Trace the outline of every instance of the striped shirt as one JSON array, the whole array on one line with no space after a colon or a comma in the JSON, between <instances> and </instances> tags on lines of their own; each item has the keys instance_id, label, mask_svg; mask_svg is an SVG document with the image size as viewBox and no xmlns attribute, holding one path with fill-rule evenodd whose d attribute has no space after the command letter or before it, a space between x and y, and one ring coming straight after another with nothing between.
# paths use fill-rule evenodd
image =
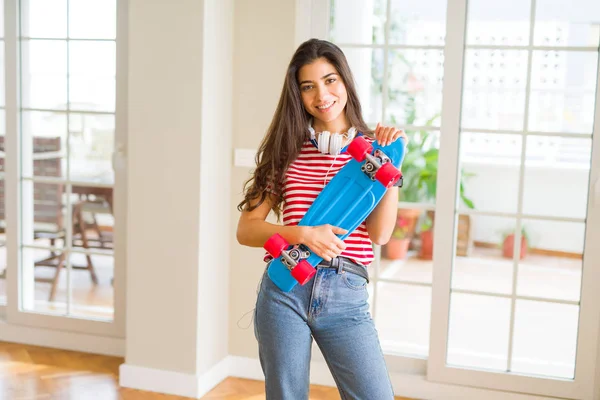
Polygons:
<instances>
[{"instance_id":1,"label":"striped shirt","mask_svg":"<svg viewBox=\"0 0 600 400\"><path fill-rule=\"evenodd\" d=\"M284 225L289 226L297 225L324 187L352 158L346 151L338 156L321 154L309 139L304 144L298 157L288 168L284 177L283 200L284 200L282 213ZM340 255L346 257L364 265L369 265L374 259L372 244L366 228L364 220L345 240L346 248ZM374 141L364 136L370 143ZM267 254L265 260L272 258Z\"/></svg>"}]
</instances>

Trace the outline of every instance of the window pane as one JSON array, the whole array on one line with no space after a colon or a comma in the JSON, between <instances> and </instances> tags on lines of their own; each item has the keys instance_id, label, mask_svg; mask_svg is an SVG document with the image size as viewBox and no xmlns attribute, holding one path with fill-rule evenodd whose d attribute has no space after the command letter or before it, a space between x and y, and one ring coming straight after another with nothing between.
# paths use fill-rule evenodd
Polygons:
<instances>
[{"instance_id":1,"label":"window pane","mask_svg":"<svg viewBox=\"0 0 600 400\"><path fill-rule=\"evenodd\" d=\"M115 39L116 35L116 0L69 0L69 37L74 38L103 39Z\"/></svg>"},{"instance_id":2,"label":"window pane","mask_svg":"<svg viewBox=\"0 0 600 400\"><path fill-rule=\"evenodd\" d=\"M471 290L502 294L511 294L513 285L512 277L513 273L513 254L511 250L506 255L502 245L505 236L515 233L516 220L512 218L477 215L470 215L467 227L471 232L467 231L465 240L469 242L467 251L462 253L456 252L452 270L451 285L453 289ZM460 236L460 225L458 235Z\"/></svg>"},{"instance_id":3,"label":"window pane","mask_svg":"<svg viewBox=\"0 0 600 400\"><path fill-rule=\"evenodd\" d=\"M22 183L23 189L22 188L23 197L21 207L22 222L23 226L22 237L24 244L31 245L61 248L65 246L64 240L66 236L66 204L65 185L52 183L26 181Z\"/></svg>"},{"instance_id":4,"label":"window pane","mask_svg":"<svg viewBox=\"0 0 600 400\"><path fill-rule=\"evenodd\" d=\"M517 294L524 296L532 296L559 300L580 301L582 265L585 235L585 223L530 220L523 220L521 256L519 264Z\"/></svg>"},{"instance_id":5,"label":"window pane","mask_svg":"<svg viewBox=\"0 0 600 400\"><path fill-rule=\"evenodd\" d=\"M93 111L115 111L115 90L116 46L114 42L95 42L85 41L83 42L71 42L69 49L69 67L70 71L69 94L70 108L74 110Z\"/></svg>"},{"instance_id":6,"label":"window pane","mask_svg":"<svg viewBox=\"0 0 600 400\"><path fill-rule=\"evenodd\" d=\"M407 355L426 357L429 352L429 344L431 301L431 288L427 287L378 282L376 321L376 325L379 332L382 347L386 353L390 351ZM405 328L410 325L410 329Z\"/></svg>"},{"instance_id":7,"label":"window pane","mask_svg":"<svg viewBox=\"0 0 600 400\"><path fill-rule=\"evenodd\" d=\"M62 110L67 108L67 45L65 41L30 40L22 42L21 50L22 62L22 107L29 108L55 109Z\"/></svg>"},{"instance_id":8,"label":"window pane","mask_svg":"<svg viewBox=\"0 0 600 400\"><path fill-rule=\"evenodd\" d=\"M432 284L432 276L433 235L434 231L433 221L434 217L434 211L426 211L418 209L399 208L394 230L389 241L381 247L381 262L379 268L379 278L390 280L396 280Z\"/></svg>"},{"instance_id":9,"label":"window pane","mask_svg":"<svg viewBox=\"0 0 600 400\"><path fill-rule=\"evenodd\" d=\"M389 52L388 93L388 104L385 121L396 125L439 126L440 122L442 95L443 65L444 61L442 50L424 50L403 50L399 51L393 50Z\"/></svg>"},{"instance_id":10,"label":"window pane","mask_svg":"<svg viewBox=\"0 0 600 400\"><path fill-rule=\"evenodd\" d=\"M462 132L460 139L460 162L461 168L459 172L464 189L464 200L459 202L459 209L466 209L469 202L479 211L504 212L516 212L518 195L520 171L519 167L522 153L522 136L513 134L497 134Z\"/></svg>"},{"instance_id":11,"label":"window pane","mask_svg":"<svg viewBox=\"0 0 600 400\"><path fill-rule=\"evenodd\" d=\"M0 0L0 38L3 38L4 36L4 1L2 0Z\"/></svg>"},{"instance_id":12,"label":"window pane","mask_svg":"<svg viewBox=\"0 0 600 400\"><path fill-rule=\"evenodd\" d=\"M536 18L534 36L534 44L540 46L584 46L597 47L599 44L600 32L600 26L598 22L600 19L600 3L596 0L536 0Z\"/></svg>"},{"instance_id":13,"label":"window pane","mask_svg":"<svg viewBox=\"0 0 600 400\"><path fill-rule=\"evenodd\" d=\"M487 50L474 49L466 51L464 80L463 84L462 127L474 129L522 130L525 112L526 79L528 58L527 51L499 50Z\"/></svg>"},{"instance_id":14,"label":"window pane","mask_svg":"<svg viewBox=\"0 0 600 400\"><path fill-rule=\"evenodd\" d=\"M530 21L530 0L507 0L500 2L485 0L468 0L468 6L467 29L467 45L508 45L513 46L517 45L522 46L529 44Z\"/></svg>"},{"instance_id":15,"label":"window pane","mask_svg":"<svg viewBox=\"0 0 600 400\"><path fill-rule=\"evenodd\" d=\"M412 202L435 204L437 191L437 181L438 161L440 141L440 135L439 131L429 130L417 130L407 129L406 133L409 138L406 155L401 168L403 176L403 186L399 190L399 201Z\"/></svg>"},{"instance_id":16,"label":"window pane","mask_svg":"<svg viewBox=\"0 0 600 400\"><path fill-rule=\"evenodd\" d=\"M23 248L21 252L22 284L20 292L24 310L49 314L66 315L66 305L67 297L65 292L58 290L59 285L62 285L66 277L66 269L65 265L66 253L63 251L53 251L50 249L41 249Z\"/></svg>"},{"instance_id":17,"label":"window pane","mask_svg":"<svg viewBox=\"0 0 600 400\"><path fill-rule=\"evenodd\" d=\"M384 44L386 13L387 0L331 0L330 17L330 37L333 42L348 44Z\"/></svg>"},{"instance_id":18,"label":"window pane","mask_svg":"<svg viewBox=\"0 0 600 400\"><path fill-rule=\"evenodd\" d=\"M458 293L453 293L451 297L448 342L447 364L456 366L473 367L506 372L507 367L510 318L510 299Z\"/></svg>"},{"instance_id":19,"label":"window pane","mask_svg":"<svg viewBox=\"0 0 600 400\"><path fill-rule=\"evenodd\" d=\"M583 139L537 136L528 136L527 141L527 162L525 172L523 207L524 213L528 214L561 217L578 218L585 219L587 212L587 206L592 144L591 139ZM557 185L560 181L563 185Z\"/></svg>"},{"instance_id":20,"label":"window pane","mask_svg":"<svg viewBox=\"0 0 600 400\"><path fill-rule=\"evenodd\" d=\"M598 52L574 52L534 51L532 61L532 70L529 127L529 131L589 133L593 131L596 82L597 78Z\"/></svg>"},{"instance_id":21,"label":"window pane","mask_svg":"<svg viewBox=\"0 0 600 400\"><path fill-rule=\"evenodd\" d=\"M72 181L81 182L92 182L104 184L114 184L114 172L112 168L112 158L114 146L114 115L82 114L71 114L69 118L70 144L70 177Z\"/></svg>"},{"instance_id":22,"label":"window pane","mask_svg":"<svg viewBox=\"0 0 600 400\"><path fill-rule=\"evenodd\" d=\"M22 14L22 20L21 35L25 37L42 38L65 38L67 35L67 0L21 0L20 7Z\"/></svg>"},{"instance_id":23,"label":"window pane","mask_svg":"<svg viewBox=\"0 0 600 400\"><path fill-rule=\"evenodd\" d=\"M516 300L514 342L511 372L559 377L570 379L574 378L578 327L579 319L579 307L575 305L557 304L523 300Z\"/></svg>"},{"instance_id":24,"label":"window pane","mask_svg":"<svg viewBox=\"0 0 600 400\"><path fill-rule=\"evenodd\" d=\"M5 76L4 72L5 58L5 45L4 41L0 41L0 107L4 107L5 105ZM4 127L1 128L4 129Z\"/></svg>"},{"instance_id":25,"label":"window pane","mask_svg":"<svg viewBox=\"0 0 600 400\"><path fill-rule=\"evenodd\" d=\"M114 266L114 259L111 254L105 255L88 255L81 253L73 252L71 255L72 270L71 277L72 304L71 315L84 318L106 320L112 320L114 312L114 290L113 286ZM67 289L66 278L61 280L61 284L58 286L57 293L66 295ZM97 282L94 282L92 276L96 276ZM90 227L90 232L95 229ZM93 237L98 240L98 235Z\"/></svg>"},{"instance_id":26,"label":"window pane","mask_svg":"<svg viewBox=\"0 0 600 400\"><path fill-rule=\"evenodd\" d=\"M391 9L390 44L411 45L443 45L445 42L446 26L446 10L447 0L423 0L418 2L402 0L391 0Z\"/></svg>"},{"instance_id":27,"label":"window pane","mask_svg":"<svg viewBox=\"0 0 600 400\"><path fill-rule=\"evenodd\" d=\"M375 123L381 120L383 72L383 50L376 49L342 48L343 51L348 61L354 78L364 117L367 122Z\"/></svg>"},{"instance_id":28,"label":"window pane","mask_svg":"<svg viewBox=\"0 0 600 400\"><path fill-rule=\"evenodd\" d=\"M41 176L41 177L62 178L66 178L66 141L67 119L66 114L62 113L41 112L35 111L26 111L22 113L22 138L21 142L22 146L22 155L21 159L22 173L24 177Z\"/></svg>"}]
</instances>

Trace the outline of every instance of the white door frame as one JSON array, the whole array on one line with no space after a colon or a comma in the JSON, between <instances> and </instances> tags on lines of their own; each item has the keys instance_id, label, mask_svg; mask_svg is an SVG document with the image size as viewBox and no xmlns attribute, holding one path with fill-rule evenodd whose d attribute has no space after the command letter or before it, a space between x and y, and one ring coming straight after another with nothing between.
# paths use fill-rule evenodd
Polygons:
<instances>
[{"instance_id":1,"label":"white door frame","mask_svg":"<svg viewBox=\"0 0 600 400\"><path fill-rule=\"evenodd\" d=\"M455 237L451 233L455 232L456 216L456 201L448 201L457 198L457 187L459 160L459 144L461 105L462 94L467 14L467 0L450 0L448 5L442 128L439 162L435 242L430 350L428 365L428 380L517 392L578 399L592 398L593 394L598 340L598 316L600 312L600 267L591 261L600 259L600 248L591 244L600 242L600 198L590 186L588 202L585 249L583 268L575 379L571 381L548 378L531 377L513 373L496 373L446 366L449 320L452 264L454 260ZM600 177L600 141L593 142L590 182L597 182ZM596 137L600 131L600 86L596 87L595 121L594 130ZM531 36L533 38L533 21L535 17L535 1L532 1L531 17L532 21ZM600 64L597 75L600 80ZM531 58L528 75L531 73ZM512 299L513 303L517 296L513 294Z\"/></svg>"},{"instance_id":2,"label":"white door frame","mask_svg":"<svg viewBox=\"0 0 600 400\"><path fill-rule=\"evenodd\" d=\"M114 253L114 321L96 321L78 317L47 315L22 309L22 280L20 242L23 227L20 218L22 203L20 190L7 190L6 196L7 244L7 296L6 317L9 324L19 325L120 338L125 338L125 308L126 212L127 206L125 189L127 180L125 165L127 130L127 30L128 0L117 0L117 38L116 42L117 64L115 131L113 166L115 172L114 195L114 218L115 222ZM5 39L6 107L6 162L5 182L6 188L20 188L19 168L21 161L19 110L20 99L19 94L19 0L5 0L4 9Z\"/></svg>"},{"instance_id":3,"label":"white door frame","mask_svg":"<svg viewBox=\"0 0 600 400\"><path fill-rule=\"evenodd\" d=\"M578 399L592 398L596 371L600 307L600 265L592 266L592 260L600 260L600 247L591 244L600 242L600 140L593 141L591 172L583 269L580 317L577 348L576 376L573 381L541 378L505 373L496 373L456 368L446 366L447 339L450 305L450 284L455 245L454 233L456 220L456 202L447 199L457 199L458 190L459 144L461 108L462 87L466 32L467 0L448 0L442 119L437 191L435 240L430 345L430 355L428 361L402 356L388 355L393 364L392 371L408 367L416 361L427 363L427 379L431 381L501 390ZM296 45L311 37L328 39L329 1L296 0ZM596 90L596 100L594 132L597 138L600 131L600 84Z\"/></svg>"}]
</instances>

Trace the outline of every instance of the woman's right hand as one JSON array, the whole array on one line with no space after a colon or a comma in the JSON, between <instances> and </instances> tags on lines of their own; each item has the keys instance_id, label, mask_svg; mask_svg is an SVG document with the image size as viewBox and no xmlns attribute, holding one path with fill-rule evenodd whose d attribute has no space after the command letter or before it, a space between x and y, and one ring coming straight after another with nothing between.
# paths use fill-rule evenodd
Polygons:
<instances>
[{"instance_id":1,"label":"woman's right hand","mask_svg":"<svg viewBox=\"0 0 600 400\"><path fill-rule=\"evenodd\" d=\"M304 236L304 244L310 248L315 253L326 261L330 261L341 254L346 247L345 243L335 234L347 234L347 230L327 224L313 227L306 227L307 229Z\"/></svg>"}]
</instances>

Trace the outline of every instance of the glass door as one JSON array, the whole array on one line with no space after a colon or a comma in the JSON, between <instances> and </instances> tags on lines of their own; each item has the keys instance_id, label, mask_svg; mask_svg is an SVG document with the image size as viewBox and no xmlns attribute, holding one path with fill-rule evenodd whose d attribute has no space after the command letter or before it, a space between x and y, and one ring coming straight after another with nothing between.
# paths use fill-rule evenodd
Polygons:
<instances>
[{"instance_id":1,"label":"glass door","mask_svg":"<svg viewBox=\"0 0 600 400\"><path fill-rule=\"evenodd\" d=\"M593 184L600 178L600 103L599 80L600 3L593 1L540 0L492 2L487 0L449 1L448 30L438 183L434 262L431 349L427 375L432 380L569 398L592 398L597 349L598 281L600 266L591 264L600 257L597 244L600 240L600 212ZM455 244L468 238L469 245L466 254L458 254ZM468 208L460 200L461 191L472 200L475 208ZM468 231L461 230L460 220L468 220Z\"/></svg>"},{"instance_id":2,"label":"glass door","mask_svg":"<svg viewBox=\"0 0 600 400\"><path fill-rule=\"evenodd\" d=\"M375 247L376 259L369 267L371 279L369 286L371 310L386 354L410 358L406 364L424 369L429 350L432 279L433 218L436 212L436 186L442 105L442 85L444 77L444 48L446 41L446 0L425 0L418 2L399 0L331 0L328 9L313 10L314 15L329 15L323 35L342 49L350 64L360 97L364 118L373 130L378 122L405 130L410 139L407 156L402 166L404 185L399 192L399 205L394 233L387 245Z\"/></svg>"},{"instance_id":3,"label":"glass door","mask_svg":"<svg viewBox=\"0 0 600 400\"><path fill-rule=\"evenodd\" d=\"M13 247L9 246L8 281L13 290L8 299L9 322L83 332L121 336L124 332L121 314L114 301L122 295L114 289L120 281L114 278L119 266L115 263L120 235L114 212L123 205L116 200L115 189L124 172L118 161L122 132L117 129L117 104L124 104L117 94L124 81L117 82L117 50L123 44L117 43L117 2L102 0L7 0L6 41L11 43L11 53L6 56L7 74L16 84L7 89L7 98L11 111L8 134L13 136L12 146L7 153L11 155L11 198L14 216L8 235L14 238Z\"/></svg>"}]
</instances>

